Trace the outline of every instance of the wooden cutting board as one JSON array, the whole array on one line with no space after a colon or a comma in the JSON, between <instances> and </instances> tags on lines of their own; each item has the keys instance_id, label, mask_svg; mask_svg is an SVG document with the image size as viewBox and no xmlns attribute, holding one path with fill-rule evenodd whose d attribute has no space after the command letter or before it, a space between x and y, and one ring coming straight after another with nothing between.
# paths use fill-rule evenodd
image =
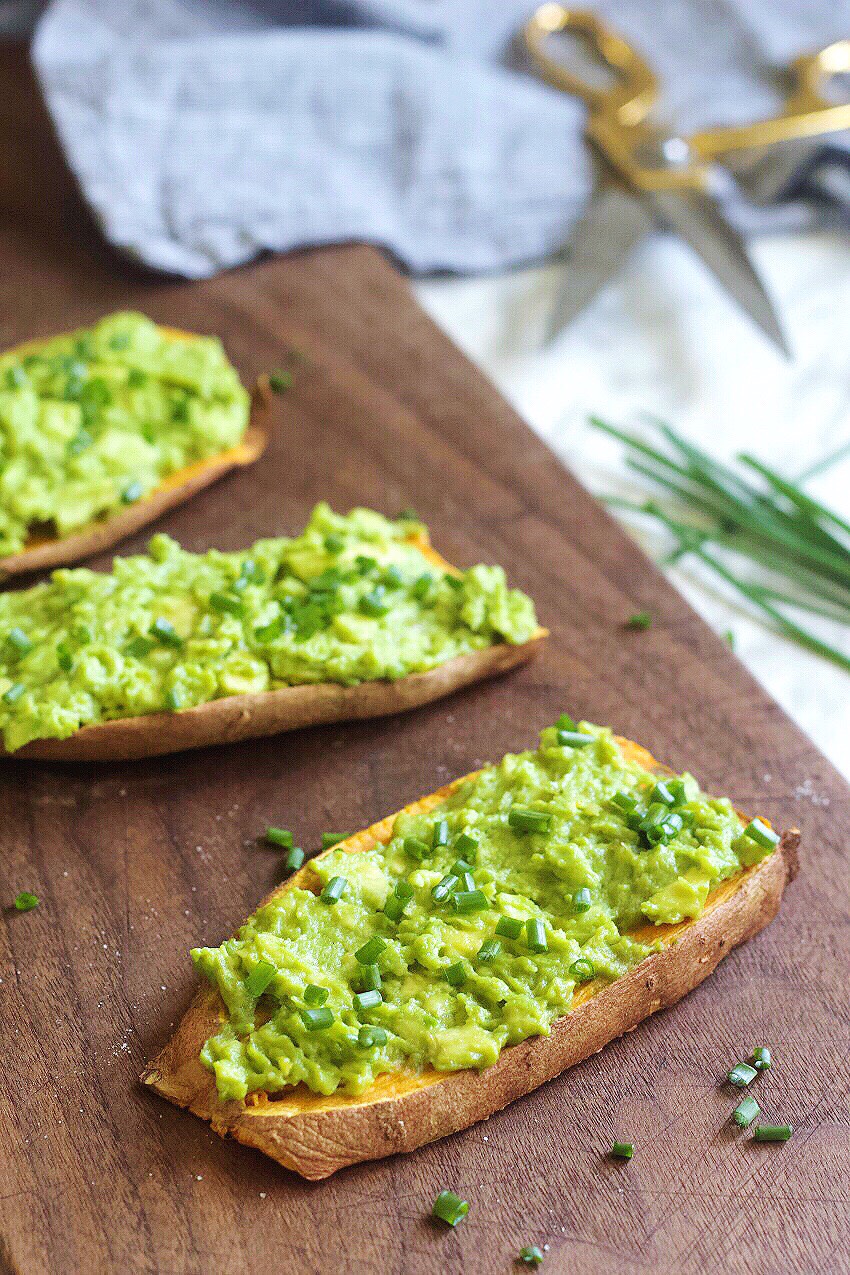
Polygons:
<instances>
[{"instance_id":1,"label":"wooden cutting board","mask_svg":"<svg viewBox=\"0 0 850 1275\"><path fill-rule=\"evenodd\" d=\"M622 532L413 302L406 283L376 252L359 246L293 255L193 285L144 276L101 246L80 217L48 142L38 133L49 167L35 174L19 150L15 195L29 191L46 221L7 217L0 225L0 346L81 323L117 307L139 306L161 322L220 334L247 381L295 348L305 353L291 392L279 400L272 448L260 465L225 480L158 524L193 549L243 547L259 536L296 532L320 497L343 509L361 502L390 513L413 504L432 527L436 546L455 562L498 561L535 600L552 636L543 658L519 673L398 719L314 730L153 761L93 767L7 762L0 773L0 901L33 889L43 903L25 916L4 907L0 929L1 1269L12 1273L189 1272L195 1275L306 1272L510 1272L522 1244L549 1245L545 1271L631 1274L850 1270L850 1171L847 859L850 789ZM507 750L525 747L560 710L612 725L747 809L803 830L802 868L777 921L682 1003L486 1123L408 1156L362 1166L311 1186L142 1089L136 1077L169 1035L194 990L189 946L220 942L278 879L280 858L254 841L269 822L288 827L310 848L325 829L358 828ZM728 1123L736 1098L718 1079L758 1042L772 1047L776 1066L756 1084L766 1114L797 1128L789 1145L756 1145ZM429 1223L430 1203L447 1186L471 1201L470 1217L452 1234ZM615 1136L635 1142L635 1159L623 1166L603 1157ZM624 619L644 607L656 617L648 633L625 632Z\"/></svg>"}]
</instances>

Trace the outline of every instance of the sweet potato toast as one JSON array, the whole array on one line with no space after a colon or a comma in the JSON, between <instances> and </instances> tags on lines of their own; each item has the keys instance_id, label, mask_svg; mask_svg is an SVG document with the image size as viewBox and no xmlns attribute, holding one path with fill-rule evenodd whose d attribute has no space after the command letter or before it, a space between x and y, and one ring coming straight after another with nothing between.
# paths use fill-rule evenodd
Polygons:
<instances>
[{"instance_id":1,"label":"sweet potato toast","mask_svg":"<svg viewBox=\"0 0 850 1275\"><path fill-rule=\"evenodd\" d=\"M189 465L171 474L145 496L124 508L97 519L87 526L66 536L33 535L23 550L0 558L0 579L70 564L99 553L153 521L169 509L181 504L231 470L251 464L263 454L268 442L268 421L271 392L266 377L258 381L252 396L250 422L239 444L216 455ZM164 328L173 338L182 340L191 335L175 329Z\"/></svg>"},{"instance_id":2,"label":"sweet potato toast","mask_svg":"<svg viewBox=\"0 0 850 1275\"><path fill-rule=\"evenodd\" d=\"M797 872L798 831L785 832L773 854L721 883L709 896L704 911L696 920L661 926L648 925L630 935L662 946L613 983L598 978L575 989L572 1012L554 1022L550 1036L536 1036L503 1050L495 1064L485 1070L396 1072L381 1075L364 1094L322 1096L301 1085L270 1096L256 1092L243 1101L221 1101L213 1075L198 1058L204 1041L217 1030L224 1008L217 989L203 984L171 1040L141 1078L162 1096L209 1121L215 1131L257 1148L307 1179L321 1179L350 1164L413 1149L482 1120L632 1029L652 1013L675 1003L710 974L725 954L761 930L776 914L785 885ZM389 840L396 815L392 815L334 847L354 854ZM428 813L471 776L467 776L404 808L412 814ZM619 738L624 755L661 774L669 773L640 746ZM308 864L269 895L269 899L295 886L317 890Z\"/></svg>"}]
</instances>

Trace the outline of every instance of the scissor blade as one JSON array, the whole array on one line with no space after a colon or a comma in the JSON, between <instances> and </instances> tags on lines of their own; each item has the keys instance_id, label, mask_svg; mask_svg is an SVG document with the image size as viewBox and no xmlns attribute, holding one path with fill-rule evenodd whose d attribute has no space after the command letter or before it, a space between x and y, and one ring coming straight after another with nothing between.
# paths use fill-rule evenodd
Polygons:
<instances>
[{"instance_id":1,"label":"scissor blade","mask_svg":"<svg viewBox=\"0 0 850 1275\"><path fill-rule=\"evenodd\" d=\"M753 321L788 359L791 353L772 303L749 257L742 236L728 223L712 196L701 192L654 191L646 197L652 201L662 221L667 222L693 249L726 290Z\"/></svg>"},{"instance_id":2,"label":"scissor blade","mask_svg":"<svg viewBox=\"0 0 850 1275\"><path fill-rule=\"evenodd\" d=\"M550 342L586 306L606 283L614 276L639 242L653 230L654 214L643 200L621 186L605 184L591 200L588 210L578 222L567 245L568 255L563 270L563 274L548 321L546 339Z\"/></svg>"}]
</instances>

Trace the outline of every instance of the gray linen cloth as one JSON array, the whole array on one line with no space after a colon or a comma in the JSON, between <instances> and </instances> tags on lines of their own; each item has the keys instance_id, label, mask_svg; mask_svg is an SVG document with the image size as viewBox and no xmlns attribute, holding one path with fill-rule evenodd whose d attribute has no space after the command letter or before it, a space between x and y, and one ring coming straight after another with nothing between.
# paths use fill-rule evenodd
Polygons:
<instances>
[{"instance_id":1,"label":"gray linen cloth","mask_svg":"<svg viewBox=\"0 0 850 1275\"><path fill-rule=\"evenodd\" d=\"M584 109L579 102L541 84L517 60L515 35L534 4L500 0L52 0L36 27L33 49L36 70L71 166L108 239L151 266L191 277L202 277L266 251L351 240L379 243L413 272L494 270L545 256L562 246L593 189L592 164L582 137ZM681 131L772 114L782 104L781 67L792 55L850 34L850 0L596 0L593 6L639 47L662 78L665 112ZM799 196L812 193L816 175L830 166L829 191L849 154L840 141L806 147L795 196L756 212L737 196L729 202L730 215L750 229L798 223L814 214Z\"/></svg>"}]
</instances>

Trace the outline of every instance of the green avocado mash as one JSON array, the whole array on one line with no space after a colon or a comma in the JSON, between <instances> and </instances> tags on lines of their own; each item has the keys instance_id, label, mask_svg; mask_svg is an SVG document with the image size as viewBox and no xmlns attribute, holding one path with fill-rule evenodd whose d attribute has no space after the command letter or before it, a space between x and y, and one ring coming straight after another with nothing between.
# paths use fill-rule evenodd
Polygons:
<instances>
[{"instance_id":1,"label":"green avocado mash","mask_svg":"<svg viewBox=\"0 0 850 1275\"><path fill-rule=\"evenodd\" d=\"M118 313L105 318L92 327L0 354L0 557L19 551L35 531L63 536L128 503L135 502L178 469L237 445L249 418L249 398L217 338L194 336L179 340L139 313Z\"/></svg>"},{"instance_id":2,"label":"green avocado mash","mask_svg":"<svg viewBox=\"0 0 850 1275\"><path fill-rule=\"evenodd\" d=\"M294 684L333 682L351 685L369 680L395 679L442 664L452 657L502 641L520 645L531 637L536 626L533 604L523 593L508 588L501 567L478 565L456 577L436 567L411 540L421 525L406 519L393 522L366 508L341 516L319 504L300 537L260 540L248 552L192 554L162 533L151 538L147 555L115 559L110 574L84 568L55 570L49 581L23 591L0 593L0 726L8 752L40 738L64 738L86 724L194 706L214 699Z\"/></svg>"},{"instance_id":3,"label":"green avocado mash","mask_svg":"<svg viewBox=\"0 0 850 1275\"><path fill-rule=\"evenodd\" d=\"M194 965L219 989L229 1016L200 1052L224 1099L241 1099L250 1091L274 1092L302 1082L318 1093L363 1092L380 1073L429 1066L441 1071L490 1066L505 1046L549 1032L552 1021L570 1011L575 987L592 979L615 980L644 958L652 947L630 936L639 926L699 916L711 888L772 851L775 834L758 824L750 837L728 800L705 796L688 774L665 783L625 756L609 730L563 718L556 727L544 729L537 751L508 756L471 778L427 815L399 814L388 845L353 854L337 849L311 864L322 892L295 887L278 894L221 947L193 950Z\"/></svg>"}]
</instances>

